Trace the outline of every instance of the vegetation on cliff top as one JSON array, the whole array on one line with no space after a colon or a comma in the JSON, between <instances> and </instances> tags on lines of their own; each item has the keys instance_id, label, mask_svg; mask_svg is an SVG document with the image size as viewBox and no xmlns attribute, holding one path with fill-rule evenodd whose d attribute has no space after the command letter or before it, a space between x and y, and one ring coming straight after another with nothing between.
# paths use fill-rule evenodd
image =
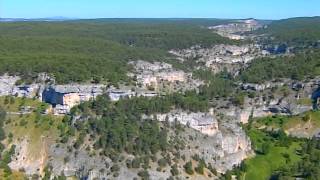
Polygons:
<instances>
[{"instance_id":1,"label":"vegetation on cliff top","mask_svg":"<svg viewBox=\"0 0 320 180\"><path fill-rule=\"evenodd\" d=\"M220 43L234 43L234 42L220 36L201 26L208 23L215 24L221 21L211 20L156 20L152 21L148 20L83 20L81 21L53 22L26 22L0 23L0 44L4 44L0 48L0 74L7 72L14 74L19 74L25 79L31 78L40 72L47 72L54 75L59 83L63 83L89 81L93 78L100 80L108 80L112 82L116 82L127 79L126 74L128 70L127 62L136 59L165 61L168 56L167 52L169 49L182 48L187 48L198 43L204 46L209 46Z\"/></svg>"},{"instance_id":2,"label":"vegetation on cliff top","mask_svg":"<svg viewBox=\"0 0 320 180\"><path fill-rule=\"evenodd\" d=\"M296 80L301 80L308 77L314 77L320 75L320 51L316 49L312 50L309 50L305 52L297 54L293 56L287 57L268 58L264 58L258 59L253 61L248 68L243 70L240 74L240 79L245 82L256 83L264 83L265 81L269 81L281 78L288 78Z\"/></svg>"},{"instance_id":3,"label":"vegetation on cliff top","mask_svg":"<svg viewBox=\"0 0 320 180\"><path fill-rule=\"evenodd\" d=\"M290 46L297 46L301 47L308 46L312 46L316 44L318 42L319 44L320 36L320 17L302 17L300 18L293 18L276 21L273 21L270 25L269 23L268 28L259 30L258 32L262 34L266 34L271 36L275 38L274 39L266 42L267 43L288 44Z\"/></svg>"}]
</instances>

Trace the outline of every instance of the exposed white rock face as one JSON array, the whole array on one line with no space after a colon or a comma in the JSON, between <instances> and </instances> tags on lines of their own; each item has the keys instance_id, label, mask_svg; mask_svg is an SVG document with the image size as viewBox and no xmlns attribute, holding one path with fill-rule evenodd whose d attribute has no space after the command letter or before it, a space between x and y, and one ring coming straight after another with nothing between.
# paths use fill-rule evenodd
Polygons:
<instances>
[{"instance_id":1,"label":"exposed white rock face","mask_svg":"<svg viewBox=\"0 0 320 180\"><path fill-rule=\"evenodd\" d=\"M239 150L238 152L230 154L224 155L226 156L217 160L215 165L218 172L224 173L228 170L232 170L235 166L239 166L241 163L243 161L248 158L252 156L253 153L249 151L252 151L250 150Z\"/></svg>"},{"instance_id":2,"label":"exposed white rock face","mask_svg":"<svg viewBox=\"0 0 320 180\"><path fill-rule=\"evenodd\" d=\"M172 69L172 65L167 63L161 62L154 62L152 63L140 60L136 61L129 62L129 64L133 65L136 70L139 71L152 71L152 72L165 70Z\"/></svg>"},{"instance_id":3,"label":"exposed white rock face","mask_svg":"<svg viewBox=\"0 0 320 180\"><path fill-rule=\"evenodd\" d=\"M251 142L242 128L238 124L237 120L225 117L219 121L219 129L214 135L206 137L202 137L195 133L190 133L190 130L184 130L187 132L188 136L192 136L194 139L188 142L188 145L192 148L188 148L182 151L182 153L185 153L187 157L193 156L195 154L199 155L200 157L205 159L207 163L211 163L217 171L223 173L227 170L231 170L235 166L239 165L243 160L247 158L253 154L251 147Z\"/></svg>"},{"instance_id":4,"label":"exposed white rock face","mask_svg":"<svg viewBox=\"0 0 320 180\"><path fill-rule=\"evenodd\" d=\"M176 82L183 82L187 80L187 74L182 71L172 69L172 65L166 63L160 62L149 63L149 62L139 60L139 61L128 63L134 66L138 83L145 87L151 87L149 86L156 88L161 81Z\"/></svg>"},{"instance_id":5,"label":"exposed white rock face","mask_svg":"<svg viewBox=\"0 0 320 180\"><path fill-rule=\"evenodd\" d=\"M91 156L84 148L78 149L77 154L73 153L70 153L66 147L57 147L53 145L49 147L49 152L50 157L48 159L48 163L53 167L52 172L58 175L63 173L67 176L75 176L80 179L85 178L89 176L93 178L99 176L106 177L105 173L99 172L99 170L106 168L106 164L112 164L110 159L102 156ZM68 156L68 163L63 159Z\"/></svg>"},{"instance_id":6,"label":"exposed white rock face","mask_svg":"<svg viewBox=\"0 0 320 180\"><path fill-rule=\"evenodd\" d=\"M0 95L2 96L6 96L11 95L13 90L15 86L16 80L17 82L20 78L16 76L15 77L6 75L2 76L0 76Z\"/></svg>"},{"instance_id":7,"label":"exposed white rock face","mask_svg":"<svg viewBox=\"0 0 320 180\"><path fill-rule=\"evenodd\" d=\"M191 58L200 57L199 60L205 62L227 63L231 64L234 63L239 63L241 62L246 63L250 61L254 58L262 54L261 53L260 46L251 44L249 45L235 46L237 45L228 45L220 44L222 45L218 45L211 47L213 48L202 48L198 46L190 47L192 48L178 51L169 51L176 55L182 57L187 58Z\"/></svg>"},{"instance_id":8,"label":"exposed white rock face","mask_svg":"<svg viewBox=\"0 0 320 180\"><path fill-rule=\"evenodd\" d=\"M218 111L227 116L235 118L239 123L247 124L249 122L250 116L253 118L258 118L270 116L275 115L295 115L312 110L312 106L296 105L291 105L290 109L288 109L289 107L288 108L289 105L282 104L276 105L263 105L256 104L252 105L245 105L247 106L243 108L237 107L231 107L227 109L221 109Z\"/></svg>"},{"instance_id":9,"label":"exposed white rock face","mask_svg":"<svg viewBox=\"0 0 320 180\"><path fill-rule=\"evenodd\" d=\"M247 136L244 130L238 125L238 121L236 119L232 119L226 118L218 122L218 120L210 113L190 113L179 110L174 110L166 114L157 114L153 117L160 121L178 122L187 126L205 135L208 135L208 138L199 140L195 140L194 146L197 146L196 151L188 152L187 149L185 153L192 156L190 153L198 154L209 162L220 172L224 172L227 170L232 169L235 165L239 165L242 161L252 154L251 145L251 141ZM149 118L144 116L143 118Z\"/></svg>"},{"instance_id":10,"label":"exposed white rock face","mask_svg":"<svg viewBox=\"0 0 320 180\"><path fill-rule=\"evenodd\" d=\"M37 78L36 81L35 79L36 83L47 84L55 84L55 78L51 75L50 75L47 73L39 73Z\"/></svg>"},{"instance_id":11,"label":"exposed white rock face","mask_svg":"<svg viewBox=\"0 0 320 180\"><path fill-rule=\"evenodd\" d=\"M157 76L153 75L155 74L148 73L145 73L137 75L137 80L138 84L141 84L144 88L151 87L156 87L154 88L158 87L158 80Z\"/></svg>"},{"instance_id":12,"label":"exposed white rock face","mask_svg":"<svg viewBox=\"0 0 320 180\"><path fill-rule=\"evenodd\" d=\"M180 90L184 91L187 90L196 89L204 83L202 81L193 79L191 73L186 73L183 71L175 69L169 64L161 62L154 62L152 63L140 60L128 63L134 67L134 73L128 73L128 76L136 80L136 86L145 89L153 89L159 91L169 88L170 91L176 91Z\"/></svg>"},{"instance_id":13,"label":"exposed white rock face","mask_svg":"<svg viewBox=\"0 0 320 180\"><path fill-rule=\"evenodd\" d=\"M222 31L230 33L234 33L245 32L252 31L261 28L262 26L259 22L253 19L250 19L246 20L239 20L233 23L221 25L210 27L208 28L210 29L219 30L217 31Z\"/></svg>"},{"instance_id":14,"label":"exposed white rock face","mask_svg":"<svg viewBox=\"0 0 320 180\"><path fill-rule=\"evenodd\" d=\"M157 120L162 122L166 121L171 122L171 123L176 121L182 124L199 131L204 134L211 136L215 134L219 131L218 124L218 123L214 116L213 116L208 113L195 113L191 112L191 113L175 110L165 114L157 114L156 117ZM143 116L143 118L148 118L147 116Z\"/></svg>"},{"instance_id":15,"label":"exposed white rock face","mask_svg":"<svg viewBox=\"0 0 320 180\"><path fill-rule=\"evenodd\" d=\"M239 40L248 38L247 36L243 35L243 33L253 31L263 27L264 26L257 21L253 19L249 19L247 20L240 20L232 23L215 26L209 27L207 28L213 30L218 34L221 35L221 36L236 40Z\"/></svg>"},{"instance_id":16,"label":"exposed white rock face","mask_svg":"<svg viewBox=\"0 0 320 180\"><path fill-rule=\"evenodd\" d=\"M247 83L243 83L239 84L239 85L242 90L246 90L249 91L247 90L258 91L262 91L268 89L269 89L277 87L281 87L285 85L286 83L290 83L286 80L279 82L267 82L263 84Z\"/></svg>"},{"instance_id":17,"label":"exposed white rock face","mask_svg":"<svg viewBox=\"0 0 320 180\"><path fill-rule=\"evenodd\" d=\"M32 98L37 96L37 92L38 93L41 86L40 84L30 84L32 85L27 85L15 86L13 89L11 94L18 97L23 97Z\"/></svg>"},{"instance_id":18,"label":"exposed white rock face","mask_svg":"<svg viewBox=\"0 0 320 180\"><path fill-rule=\"evenodd\" d=\"M122 87L121 89L111 88L107 90L107 92L111 101L119 101L121 99L126 98L130 98L136 96L136 92L132 91L131 88L127 87Z\"/></svg>"},{"instance_id":19,"label":"exposed white rock face","mask_svg":"<svg viewBox=\"0 0 320 180\"><path fill-rule=\"evenodd\" d=\"M222 149L228 154L238 153L239 149L243 150L250 149L251 145L251 144L245 133L238 125L234 124L225 124L221 125L223 126L230 132L224 132L222 140Z\"/></svg>"},{"instance_id":20,"label":"exposed white rock face","mask_svg":"<svg viewBox=\"0 0 320 180\"><path fill-rule=\"evenodd\" d=\"M228 45L220 44L222 45L217 45L210 48L202 48L199 46L194 46L188 49L180 50L171 50L170 52L175 55L179 58L182 58L186 60L195 59L198 63L203 64L208 68L209 68L214 72L220 72L224 69L241 68L241 65L246 64L250 62L255 58L265 56L265 54L263 54L260 46L252 44L239 46L233 45ZM197 68L203 68L202 66Z\"/></svg>"},{"instance_id":21,"label":"exposed white rock face","mask_svg":"<svg viewBox=\"0 0 320 180\"><path fill-rule=\"evenodd\" d=\"M30 141L27 137L22 140L22 141L13 143L16 145L15 152L12 158L12 160L9 164L9 167L14 170L18 171L22 169L29 175L30 174L35 174L42 173L42 172L46 165L47 161L47 148L44 140L42 143L41 147L40 154L34 155L34 152L31 152L30 147Z\"/></svg>"},{"instance_id":22,"label":"exposed white rock face","mask_svg":"<svg viewBox=\"0 0 320 180\"><path fill-rule=\"evenodd\" d=\"M16 82L21 78L17 76L13 76L3 75L4 76L0 76L0 96L8 96L25 97L30 98L35 97L40 87L40 85L39 84L23 85L16 85Z\"/></svg>"},{"instance_id":23,"label":"exposed white rock face","mask_svg":"<svg viewBox=\"0 0 320 180\"><path fill-rule=\"evenodd\" d=\"M249 156L253 154L251 148L251 142L249 138L247 136L244 130L240 127L235 119L230 119L230 121L226 121L222 120L219 126L221 135L220 136L221 147L223 152L216 162L219 170L223 172L228 169L232 169L234 165L238 165L245 159Z\"/></svg>"},{"instance_id":24,"label":"exposed white rock face","mask_svg":"<svg viewBox=\"0 0 320 180\"><path fill-rule=\"evenodd\" d=\"M118 88L112 87L111 86L108 90L107 88L107 93L111 101L118 101L121 99L123 99L135 97L155 97L159 95L160 94L155 91L152 91L141 88L132 87L128 86L122 86Z\"/></svg>"},{"instance_id":25,"label":"exposed white rock face","mask_svg":"<svg viewBox=\"0 0 320 180\"><path fill-rule=\"evenodd\" d=\"M222 108L218 110L221 113L236 119L240 122L245 124L248 123L249 117L257 118L269 116L274 115L296 115L312 110L315 106L311 104L312 96L317 90L319 86L318 78L314 79L306 80L303 82L298 82L288 79L283 79L278 82L267 82L263 84L239 84L241 89L250 92L255 92L261 95L252 99L246 97L246 101L242 108L233 106L232 105L227 108ZM300 104L299 101L302 97L307 100L310 99L310 104ZM288 91L285 96L282 92L277 92L282 88L286 89ZM266 96L262 94L269 94L269 96ZM272 88L275 92L272 92ZM272 96L270 96L271 92Z\"/></svg>"}]
</instances>

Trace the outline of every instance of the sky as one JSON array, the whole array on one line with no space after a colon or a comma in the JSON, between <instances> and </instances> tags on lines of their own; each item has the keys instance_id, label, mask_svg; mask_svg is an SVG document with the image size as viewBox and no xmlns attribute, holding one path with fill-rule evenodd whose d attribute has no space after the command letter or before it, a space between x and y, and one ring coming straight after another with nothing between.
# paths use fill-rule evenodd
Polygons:
<instances>
[{"instance_id":1,"label":"sky","mask_svg":"<svg viewBox=\"0 0 320 180\"><path fill-rule=\"evenodd\" d=\"M320 0L0 0L0 18L39 18L58 17L81 18L239 18L276 19L281 19L293 17L308 16L320 16Z\"/></svg>"}]
</instances>

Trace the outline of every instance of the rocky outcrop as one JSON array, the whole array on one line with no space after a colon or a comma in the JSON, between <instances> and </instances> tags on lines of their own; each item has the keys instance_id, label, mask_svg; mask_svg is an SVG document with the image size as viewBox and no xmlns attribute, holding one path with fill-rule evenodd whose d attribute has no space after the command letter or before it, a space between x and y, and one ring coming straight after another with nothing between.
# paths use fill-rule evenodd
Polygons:
<instances>
[{"instance_id":1,"label":"rocky outcrop","mask_svg":"<svg viewBox=\"0 0 320 180\"><path fill-rule=\"evenodd\" d=\"M15 154L13 155L12 160L9 164L9 167L14 170L19 171L23 170L26 174L30 175L35 174L42 174L44 169L47 164L48 152L48 146L47 142L45 138L41 138L41 142L40 143L41 147L38 148L41 148L36 150L39 152L31 152L35 150L33 148L32 150L30 143L30 138L26 137L24 138L18 142L13 142L16 146L15 150Z\"/></svg>"},{"instance_id":2,"label":"rocky outcrop","mask_svg":"<svg viewBox=\"0 0 320 180\"><path fill-rule=\"evenodd\" d=\"M213 30L220 35L234 40L238 40L250 38L248 36L244 34L244 33L256 30L263 27L264 25L254 19L248 19L246 20L240 20L227 24L220 25L211 27L208 28L212 30Z\"/></svg>"},{"instance_id":3,"label":"rocky outcrop","mask_svg":"<svg viewBox=\"0 0 320 180\"><path fill-rule=\"evenodd\" d=\"M69 112L71 108L77 105L81 102L88 101L91 99L93 99L99 95L103 94L104 90L106 90L106 85L100 84L80 84L58 85L53 85L54 81L51 77L44 73L40 73L38 78L35 79L35 83L18 85L17 86L18 82L21 78L17 76L10 76L6 75L0 76L0 96L10 96L32 98L38 98L42 101L51 104L54 108L56 114L65 114Z\"/></svg>"},{"instance_id":4,"label":"rocky outcrop","mask_svg":"<svg viewBox=\"0 0 320 180\"><path fill-rule=\"evenodd\" d=\"M68 151L67 147L56 147L56 145L52 145L49 149L49 155L48 163L52 168L53 173L58 175L62 173L69 177L71 176L75 176L81 179L86 179L89 177L93 178L97 176L106 177L108 176L102 172L107 172L106 170L112 165L111 160L105 157L96 155L90 157L90 153L83 148L80 149L73 153Z\"/></svg>"},{"instance_id":5,"label":"rocky outcrop","mask_svg":"<svg viewBox=\"0 0 320 180\"><path fill-rule=\"evenodd\" d=\"M235 166L239 165L243 160L247 158L253 154L251 147L251 141L247 136L245 132L239 125L235 119L225 117L219 121L219 131L212 136L206 137L200 136L196 133L192 133L187 130L186 129L186 133L190 139L190 136L195 137L187 143L190 147L182 151L181 153L185 153L187 157L191 157L195 154L199 155L200 158L204 158L207 163L211 163L219 172L224 172L231 169Z\"/></svg>"},{"instance_id":6,"label":"rocky outcrop","mask_svg":"<svg viewBox=\"0 0 320 180\"><path fill-rule=\"evenodd\" d=\"M39 84L21 85L17 85L18 80L20 80L20 77L16 76L12 76L4 75L2 76L0 76L0 96L8 96L23 97L32 98L38 95L37 94L37 93L40 88L41 85Z\"/></svg>"},{"instance_id":7,"label":"rocky outcrop","mask_svg":"<svg viewBox=\"0 0 320 180\"><path fill-rule=\"evenodd\" d=\"M190 113L177 110L175 110L165 114L158 114L154 117L159 121L163 122L167 121L171 123L178 122L184 125L199 131L204 134L211 136L215 135L219 130L218 126L218 122L215 117L211 115L208 113L196 113L190 112ZM148 117L144 116L143 118L151 118L153 117Z\"/></svg>"},{"instance_id":8,"label":"rocky outcrop","mask_svg":"<svg viewBox=\"0 0 320 180\"><path fill-rule=\"evenodd\" d=\"M190 136L195 137L192 141L187 143L190 148L182 151L182 154L186 154L187 158L196 154L205 159L207 163L211 163L219 172L224 172L231 169L236 165L238 165L245 159L252 154L251 143L245 132L239 125L237 119L226 117L220 120L211 113L189 113L178 110L174 110L166 114L157 114L153 117L159 121L173 123L178 122L190 128L184 133L190 140ZM151 117L145 116L142 118L153 118ZM190 129L194 130L197 132L192 132ZM203 135L199 135L200 132Z\"/></svg>"},{"instance_id":9,"label":"rocky outcrop","mask_svg":"<svg viewBox=\"0 0 320 180\"><path fill-rule=\"evenodd\" d=\"M246 64L250 62L254 59L258 57L269 55L261 50L260 46L252 44L239 46L233 45L228 45L220 44L222 45L217 45L210 48L203 48L199 46L194 46L188 49L178 50L171 50L170 53L180 58L184 59L184 61L188 60L192 61L196 61L200 64L204 64L208 68L217 73L222 71L222 70L226 69L235 74L239 70ZM202 66L197 68L203 68Z\"/></svg>"},{"instance_id":10,"label":"rocky outcrop","mask_svg":"<svg viewBox=\"0 0 320 180\"><path fill-rule=\"evenodd\" d=\"M184 71L173 68L171 64L160 62L154 62L152 63L139 60L141 61L129 62L129 64L133 66L134 72L132 73L128 73L128 76L132 78L136 83L136 87L142 88L146 90L152 89L158 92L162 91L163 92L173 92L191 90L197 89L204 82L192 78L192 73L185 73Z\"/></svg>"},{"instance_id":11,"label":"rocky outcrop","mask_svg":"<svg viewBox=\"0 0 320 180\"><path fill-rule=\"evenodd\" d=\"M240 83L239 85L242 90L247 91L262 91L268 89L284 86L285 84L285 82L267 82L262 84L248 83Z\"/></svg>"}]
</instances>

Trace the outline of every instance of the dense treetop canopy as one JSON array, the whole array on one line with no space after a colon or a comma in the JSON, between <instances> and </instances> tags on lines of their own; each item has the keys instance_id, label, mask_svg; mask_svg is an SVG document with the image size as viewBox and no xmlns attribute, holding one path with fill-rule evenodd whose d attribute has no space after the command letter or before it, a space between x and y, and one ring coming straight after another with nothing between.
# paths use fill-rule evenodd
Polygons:
<instances>
[{"instance_id":1,"label":"dense treetop canopy","mask_svg":"<svg viewBox=\"0 0 320 180\"><path fill-rule=\"evenodd\" d=\"M262 34L266 34L270 35L275 38L270 42L282 43L286 43L291 46L291 45L296 46L305 46L314 45L314 43L319 42L320 38L320 17L305 17L301 18L294 18L275 21L268 25L268 28L263 29L258 31L258 32Z\"/></svg>"},{"instance_id":2,"label":"dense treetop canopy","mask_svg":"<svg viewBox=\"0 0 320 180\"><path fill-rule=\"evenodd\" d=\"M297 54L294 56L287 57L267 58L263 58L253 61L249 67L241 72L239 77L242 81L254 83L263 83L263 82L281 78L289 78L297 80L301 80L307 77L312 77L320 75L320 54L319 50L313 50L311 51L306 51L302 53Z\"/></svg>"},{"instance_id":3,"label":"dense treetop canopy","mask_svg":"<svg viewBox=\"0 0 320 180\"><path fill-rule=\"evenodd\" d=\"M55 75L59 83L80 82L89 80L95 76L99 76L99 78L115 82L126 79L125 75L128 67L126 65L129 60L135 60L139 59L150 60L165 60L168 56L167 51L171 49L180 48L186 48L196 44L200 44L204 46L208 46L219 43L233 43L233 42L212 32L203 26L219 24L219 20L148 20L139 19L135 20L123 19L124 20L115 19L107 20L101 19L99 20L84 20L60 22L22 22L0 23L0 62L2 65L0 68L0 73L8 72L21 75L26 78L30 78L39 72L47 72Z\"/></svg>"}]
</instances>

